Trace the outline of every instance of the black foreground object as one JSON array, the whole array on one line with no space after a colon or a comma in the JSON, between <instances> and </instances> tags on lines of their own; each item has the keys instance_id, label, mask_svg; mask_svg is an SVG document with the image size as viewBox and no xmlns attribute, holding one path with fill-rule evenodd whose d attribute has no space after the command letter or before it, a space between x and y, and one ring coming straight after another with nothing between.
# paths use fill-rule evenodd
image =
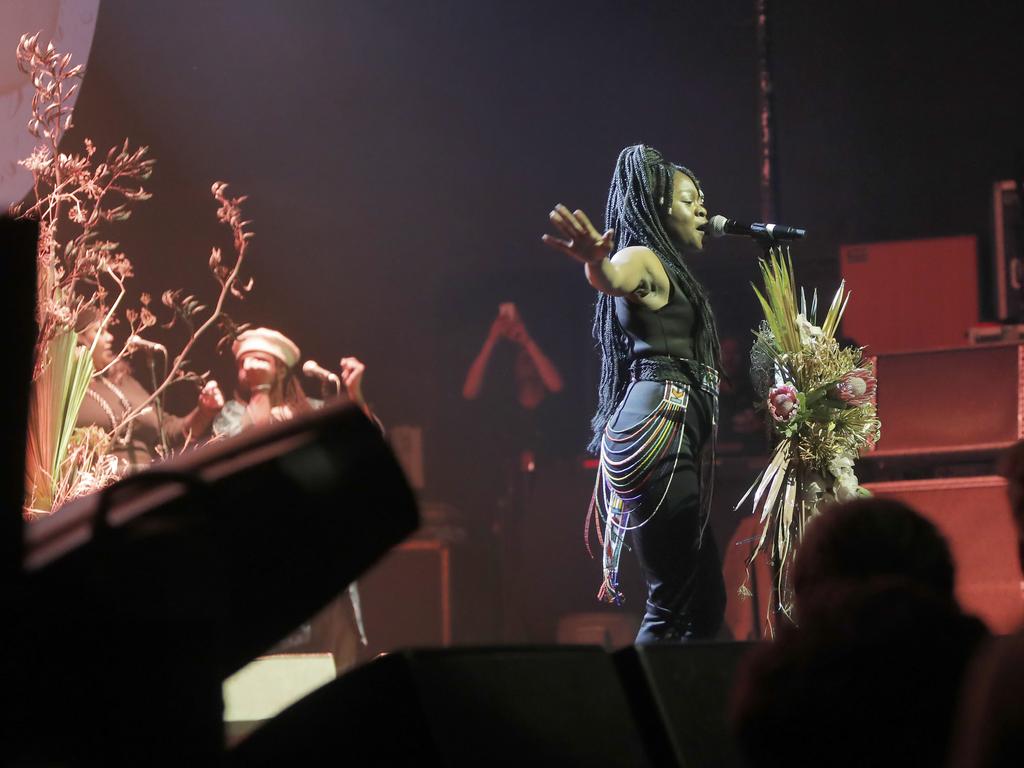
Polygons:
<instances>
[{"instance_id":1,"label":"black foreground object","mask_svg":"<svg viewBox=\"0 0 1024 768\"><path fill-rule=\"evenodd\" d=\"M234 766L298 765L455 767L502 766L651 766L643 741L634 723L611 656L598 647L554 647L401 651L375 660L307 696L263 726L234 749L228 762Z\"/></svg>"},{"instance_id":2,"label":"black foreground object","mask_svg":"<svg viewBox=\"0 0 1024 768\"><path fill-rule=\"evenodd\" d=\"M728 714L730 697L737 668L743 656L759 644L747 642L697 642L680 645L648 645L625 648L614 655L632 709L656 764L660 766L742 768L745 764L741 759L732 731Z\"/></svg>"},{"instance_id":3,"label":"black foreground object","mask_svg":"<svg viewBox=\"0 0 1024 768\"><path fill-rule=\"evenodd\" d=\"M4 726L5 757L16 761L66 761L70 764L178 764L219 759L223 752L221 681L300 624L418 525L415 498L380 431L358 409L340 405L208 446L125 480L102 493L76 501L26 531L24 570L2 659L8 717Z\"/></svg>"},{"instance_id":4,"label":"black foreground object","mask_svg":"<svg viewBox=\"0 0 1024 768\"><path fill-rule=\"evenodd\" d=\"M37 333L35 313L38 226L36 222L0 216L0 258L3 264L4 299L0 306L0 321L5 330L4 357L4 375L0 377L0 399L5 409L5 429L2 436L3 461L0 465L0 490L3 512L0 516L0 610L7 615L4 605L18 579L21 561L22 517L18 512L23 502L25 490L25 438L27 426L29 391L34 361L34 349Z\"/></svg>"}]
</instances>

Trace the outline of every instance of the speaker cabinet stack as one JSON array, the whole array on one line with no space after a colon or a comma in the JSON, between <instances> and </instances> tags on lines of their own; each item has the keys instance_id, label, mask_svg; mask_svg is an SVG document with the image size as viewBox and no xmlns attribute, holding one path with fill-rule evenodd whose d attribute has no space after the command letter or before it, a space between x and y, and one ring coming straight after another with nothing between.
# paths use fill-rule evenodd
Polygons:
<instances>
[{"instance_id":1,"label":"speaker cabinet stack","mask_svg":"<svg viewBox=\"0 0 1024 768\"><path fill-rule=\"evenodd\" d=\"M866 456L864 475L874 474L879 481L865 484L877 495L895 497L913 507L937 525L949 542L957 569L957 595L964 609L984 619L994 632L1009 632L1022 621L1022 587L1014 527L1006 495L1006 482L993 473L998 454L1024 436L1024 346L1017 344L995 345L877 355L875 364L879 382L877 400L883 435L875 451Z\"/></svg>"},{"instance_id":2,"label":"speaker cabinet stack","mask_svg":"<svg viewBox=\"0 0 1024 768\"><path fill-rule=\"evenodd\" d=\"M955 237L841 247L841 271L854 296L843 322L843 334L874 356L878 382L877 405L883 433L876 449L863 457L857 472L875 494L899 498L933 521L948 539L957 566L957 593L963 607L983 619L997 633L1011 630L1022 620L1022 586L1013 525L1002 479L995 476L996 461L1003 450L1024 437L1024 345L1015 342L967 345L967 332L979 319L978 257L975 237ZM1014 313L1019 284L1016 231L1011 222L1017 211L1016 185L997 184L995 189L996 270L999 311L1002 318Z\"/></svg>"},{"instance_id":3,"label":"speaker cabinet stack","mask_svg":"<svg viewBox=\"0 0 1024 768\"><path fill-rule=\"evenodd\" d=\"M876 363L879 382L877 402L883 437L869 459L881 481L866 484L875 494L899 498L933 521L947 538L957 567L957 596L965 609L981 617L995 632L1008 632L1020 623L1022 616L1022 588L1020 567L1015 545L1016 536L1006 495L1005 481L992 472L999 453L1024 436L1024 346L1017 344L993 345L877 355ZM901 474L924 479L899 479Z\"/></svg>"}]
</instances>

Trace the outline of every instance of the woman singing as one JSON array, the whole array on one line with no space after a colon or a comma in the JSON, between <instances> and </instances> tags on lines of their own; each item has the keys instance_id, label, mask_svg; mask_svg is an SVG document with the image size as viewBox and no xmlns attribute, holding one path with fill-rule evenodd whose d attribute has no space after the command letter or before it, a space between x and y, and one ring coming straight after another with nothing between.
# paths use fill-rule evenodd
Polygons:
<instances>
[{"instance_id":1,"label":"woman singing","mask_svg":"<svg viewBox=\"0 0 1024 768\"><path fill-rule=\"evenodd\" d=\"M232 347L237 369L237 390L234 398L225 404L213 424L214 434L218 437L229 437L239 434L252 426L287 420L322 406L324 401L306 397L299 380L298 367L300 349L293 341L278 331L266 328L254 328L241 333ZM364 363L353 357L347 357L340 360L341 378L348 400L358 406L372 420L379 423L367 404L362 392L362 380L365 369Z\"/></svg>"},{"instance_id":2,"label":"woman singing","mask_svg":"<svg viewBox=\"0 0 1024 768\"><path fill-rule=\"evenodd\" d=\"M322 407L324 401L306 397L299 381L298 365L301 355L299 347L288 337L273 328L254 328L241 333L232 346L237 372L236 397L226 403L213 424L214 435L219 438L232 437L250 428L289 419ZM357 663L359 643L366 644L357 586L353 583L344 593L326 605L319 613L275 646L274 652L331 652L339 674ZM380 426L361 393L364 364L353 356L340 360L341 378L349 400Z\"/></svg>"},{"instance_id":3,"label":"woman singing","mask_svg":"<svg viewBox=\"0 0 1024 768\"><path fill-rule=\"evenodd\" d=\"M635 642L649 643L713 637L721 626L726 597L717 550L706 526L710 504L720 362L718 335L708 296L684 258L702 250L707 215L700 183L689 169L667 162L659 152L642 144L623 149L616 164L607 202L605 233L597 231L582 210L571 212L559 203L549 216L562 238L544 235L544 242L583 263L588 282L599 291L593 329L602 357L599 397L590 450L601 457L594 497L603 552L604 580L598 598L619 604L618 563L626 532L630 533L647 585L647 609ZM619 250L611 256L615 239Z\"/></svg>"}]
</instances>

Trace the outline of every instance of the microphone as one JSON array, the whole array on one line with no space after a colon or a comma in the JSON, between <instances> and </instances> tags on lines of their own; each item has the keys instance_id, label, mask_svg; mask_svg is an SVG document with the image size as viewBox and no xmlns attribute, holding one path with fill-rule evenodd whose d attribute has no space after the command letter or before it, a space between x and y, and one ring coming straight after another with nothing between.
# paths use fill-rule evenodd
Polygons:
<instances>
[{"instance_id":1,"label":"microphone","mask_svg":"<svg viewBox=\"0 0 1024 768\"><path fill-rule=\"evenodd\" d=\"M311 359L304 363L302 369L303 373L309 377L332 383L336 386L340 388L340 378L335 374L325 369Z\"/></svg>"},{"instance_id":2,"label":"microphone","mask_svg":"<svg viewBox=\"0 0 1024 768\"><path fill-rule=\"evenodd\" d=\"M769 223L756 223L748 224L729 219L721 215L715 215L710 219L707 231L714 237L720 237L724 235L733 235L772 239L776 241L800 239L806 235L806 230L804 229Z\"/></svg>"},{"instance_id":3,"label":"microphone","mask_svg":"<svg viewBox=\"0 0 1024 768\"><path fill-rule=\"evenodd\" d=\"M167 352L166 347L159 343L145 339L137 335L133 335L128 338L126 345L129 351L143 350L152 353L160 353L166 356Z\"/></svg>"}]
</instances>

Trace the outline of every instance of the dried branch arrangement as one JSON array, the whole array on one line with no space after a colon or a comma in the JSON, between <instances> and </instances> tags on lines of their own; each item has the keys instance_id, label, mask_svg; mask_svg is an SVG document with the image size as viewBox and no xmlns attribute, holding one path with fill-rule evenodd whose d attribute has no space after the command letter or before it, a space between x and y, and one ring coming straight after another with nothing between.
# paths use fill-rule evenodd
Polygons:
<instances>
[{"instance_id":1,"label":"dried branch arrangement","mask_svg":"<svg viewBox=\"0 0 1024 768\"><path fill-rule=\"evenodd\" d=\"M163 291L161 312L170 317L163 327L184 326L189 335L146 401L130 409L113 429L75 429L76 420L91 379L103 375L125 358L129 350L125 345L102 370L93 370L92 349L78 343L83 311L99 318L100 330L124 321L127 326L125 337L140 336L159 322L150 295L140 294L137 307L126 308L133 265L107 230L132 216L131 206L152 197L143 185L151 176L155 162L144 145L133 149L127 140L101 155L87 137L81 153L61 152L61 140L72 126L71 99L85 74L81 65L72 66L71 55L57 52L52 43L43 46L36 35L22 36L16 53L19 70L31 78L34 93L28 131L40 141L29 157L19 163L33 174L33 191L27 201L12 208L11 214L39 222L37 320L38 327L27 452L25 514L30 518L49 513L69 499L92 491L116 479L118 471L108 454L111 444L144 412L162 398L168 387L183 381L202 382L205 376L190 370L188 357L198 340L215 327L230 336L239 330L224 310L229 296L242 300L253 284L240 278L252 233L241 212L245 197L230 197L223 182L213 183L212 194L218 204L217 218L232 230L233 255L226 259L219 248L213 248L208 265L219 290L215 300L206 304L182 290Z\"/></svg>"}]
</instances>

